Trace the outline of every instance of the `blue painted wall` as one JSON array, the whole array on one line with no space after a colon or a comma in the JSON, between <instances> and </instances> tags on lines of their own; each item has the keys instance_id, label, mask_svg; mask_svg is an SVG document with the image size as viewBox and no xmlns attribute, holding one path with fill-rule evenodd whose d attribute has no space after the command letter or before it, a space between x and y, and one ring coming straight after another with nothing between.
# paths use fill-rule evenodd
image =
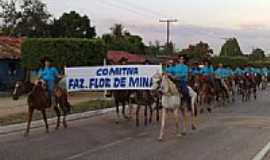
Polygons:
<instances>
[{"instance_id":1,"label":"blue painted wall","mask_svg":"<svg viewBox=\"0 0 270 160\"><path fill-rule=\"evenodd\" d=\"M25 80L26 72L21 66L20 63L20 61L16 60L0 60L0 91L4 91L12 88L13 87L14 87L16 81L19 80Z\"/></svg>"}]
</instances>

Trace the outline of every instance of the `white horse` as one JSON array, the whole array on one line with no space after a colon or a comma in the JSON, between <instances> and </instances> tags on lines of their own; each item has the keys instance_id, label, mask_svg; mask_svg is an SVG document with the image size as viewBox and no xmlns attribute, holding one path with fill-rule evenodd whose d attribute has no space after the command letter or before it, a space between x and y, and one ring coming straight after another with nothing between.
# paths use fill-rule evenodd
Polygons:
<instances>
[{"instance_id":1,"label":"white horse","mask_svg":"<svg viewBox=\"0 0 270 160\"><path fill-rule=\"evenodd\" d=\"M168 111L173 111L174 113L176 125L176 132L177 136L181 136L186 134L186 118L185 111L181 106L181 94L174 83L169 79L167 74L163 74L162 77L160 74L156 74L153 78L153 88L155 89L159 89L162 93L162 97L161 101L162 105L162 112L161 125L160 134L158 138L159 141L163 140L164 132L166 117ZM197 101L197 94L193 90L191 87L188 87L191 99L191 103L192 115L194 114L196 99ZM179 126L180 114L179 115L180 108L184 119L182 124L183 128L182 133L179 132ZM194 116L192 116L192 129L196 129L195 124Z\"/></svg>"}]
</instances>

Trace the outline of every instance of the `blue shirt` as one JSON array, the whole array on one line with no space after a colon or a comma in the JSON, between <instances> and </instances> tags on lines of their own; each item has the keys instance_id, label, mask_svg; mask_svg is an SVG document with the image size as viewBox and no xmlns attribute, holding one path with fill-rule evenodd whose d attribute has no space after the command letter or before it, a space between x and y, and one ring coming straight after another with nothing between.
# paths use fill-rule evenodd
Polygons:
<instances>
[{"instance_id":1,"label":"blue shirt","mask_svg":"<svg viewBox=\"0 0 270 160\"><path fill-rule=\"evenodd\" d=\"M50 81L55 81L59 73L58 73L57 69L53 67L49 67L49 68L40 69L38 74L40 78L41 77L43 80Z\"/></svg>"},{"instance_id":2,"label":"blue shirt","mask_svg":"<svg viewBox=\"0 0 270 160\"><path fill-rule=\"evenodd\" d=\"M228 70L224 68L218 68L215 72L216 75L220 78L227 78L228 76Z\"/></svg>"},{"instance_id":3,"label":"blue shirt","mask_svg":"<svg viewBox=\"0 0 270 160\"><path fill-rule=\"evenodd\" d=\"M172 66L166 69L166 72L173 74L175 76L176 76L182 80L188 81L188 75L189 69L187 65L183 64L178 64L174 66Z\"/></svg>"},{"instance_id":4,"label":"blue shirt","mask_svg":"<svg viewBox=\"0 0 270 160\"><path fill-rule=\"evenodd\" d=\"M201 70L201 74L202 74L206 76L211 74L214 73L214 70L212 66L204 66Z\"/></svg>"},{"instance_id":5,"label":"blue shirt","mask_svg":"<svg viewBox=\"0 0 270 160\"><path fill-rule=\"evenodd\" d=\"M196 75L201 73L200 68L198 67L192 67L190 71L192 73L190 74Z\"/></svg>"},{"instance_id":6,"label":"blue shirt","mask_svg":"<svg viewBox=\"0 0 270 160\"><path fill-rule=\"evenodd\" d=\"M243 74L243 70L241 68L237 67L234 72L235 75L239 75L238 76Z\"/></svg>"}]
</instances>

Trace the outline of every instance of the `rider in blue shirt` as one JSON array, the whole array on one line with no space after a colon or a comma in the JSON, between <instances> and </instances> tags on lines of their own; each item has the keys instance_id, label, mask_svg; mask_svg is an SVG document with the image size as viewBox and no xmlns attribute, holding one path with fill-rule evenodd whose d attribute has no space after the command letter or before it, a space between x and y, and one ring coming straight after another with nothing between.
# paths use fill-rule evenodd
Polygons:
<instances>
[{"instance_id":1,"label":"rider in blue shirt","mask_svg":"<svg viewBox=\"0 0 270 160\"><path fill-rule=\"evenodd\" d=\"M201 70L198 65L198 63L194 63L190 70L190 73L193 75L197 75L201 73L201 71L199 70Z\"/></svg>"},{"instance_id":2,"label":"rider in blue shirt","mask_svg":"<svg viewBox=\"0 0 270 160\"><path fill-rule=\"evenodd\" d=\"M208 60L205 60L204 62L204 66L201 70L201 74L203 74L205 76L209 76L213 74L214 72L213 66L212 66Z\"/></svg>"},{"instance_id":3,"label":"rider in blue shirt","mask_svg":"<svg viewBox=\"0 0 270 160\"><path fill-rule=\"evenodd\" d=\"M184 65L185 58L184 56L180 56L179 59L179 63L174 66L172 66L166 69L166 72L171 74L175 77L176 77L179 83L180 88L183 93L185 96L189 96L188 85L188 78L189 68L185 63Z\"/></svg>"},{"instance_id":4,"label":"rider in blue shirt","mask_svg":"<svg viewBox=\"0 0 270 160\"><path fill-rule=\"evenodd\" d=\"M57 78L58 78L62 77L59 74L59 73L55 67L51 67L51 60L47 57L46 57L42 60L43 68L40 69L38 73L39 78L45 81L47 86L48 94L51 100L53 92L55 87Z\"/></svg>"},{"instance_id":5,"label":"rider in blue shirt","mask_svg":"<svg viewBox=\"0 0 270 160\"><path fill-rule=\"evenodd\" d=\"M234 75L239 76L241 76L243 74L243 70L239 67L237 67L234 72Z\"/></svg>"}]
</instances>

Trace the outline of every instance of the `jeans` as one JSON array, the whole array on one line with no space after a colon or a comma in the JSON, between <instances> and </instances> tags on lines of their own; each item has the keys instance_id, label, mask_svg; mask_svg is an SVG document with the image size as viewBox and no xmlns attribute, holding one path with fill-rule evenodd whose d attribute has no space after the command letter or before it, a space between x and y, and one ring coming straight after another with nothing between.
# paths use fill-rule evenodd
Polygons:
<instances>
[{"instance_id":1,"label":"jeans","mask_svg":"<svg viewBox=\"0 0 270 160\"><path fill-rule=\"evenodd\" d=\"M50 81L46 81L47 88L49 99L52 105L53 102L54 104L53 95L53 94L55 86L55 81L53 80L48 80Z\"/></svg>"},{"instance_id":2,"label":"jeans","mask_svg":"<svg viewBox=\"0 0 270 160\"><path fill-rule=\"evenodd\" d=\"M189 97L189 91L188 86L188 82L184 80L180 80L180 88L184 97Z\"/></svg>"}]
</instances>

